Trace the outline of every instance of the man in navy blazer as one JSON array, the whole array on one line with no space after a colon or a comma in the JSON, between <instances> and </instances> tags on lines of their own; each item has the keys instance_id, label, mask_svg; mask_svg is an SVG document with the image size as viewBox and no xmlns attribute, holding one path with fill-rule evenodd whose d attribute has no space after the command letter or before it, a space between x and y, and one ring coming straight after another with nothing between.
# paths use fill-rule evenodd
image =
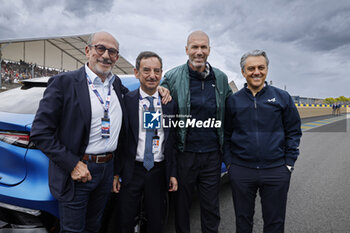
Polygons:
<instances>
[{"instance_id":1,"label":"man in navy blazer","mask_svg":"<svg viewBox=\"0 0 350 233\"><path fill-rule=\"evenodd\" d=\"M176 105L173 100L165 105L161 103L161 98L158 93L157 90L162 74L162 59L155 53L146 51L139 54L136 60L136 69L134 69L135 75L140 80L140 88L127 94L124 99L127 112L129 117L128 138L128 145L127 150L123 153L122 162L117 165L122 166L120 176L122 181L120 185L119 179L114 179L114 191L118 192L120 187L120 219L122 233L132 233L134 229L134 222L137 214L142 194L145 205L145 209L147 213L147 233L158 233L162 232L164 223L163 218L165 211L165 199L166 191L177 191L175 147L175 132L174 128L168 127L164 127L157 129L144 129L144 111L156 111L152 118L159 120L154 123L160 123L162 110L163 118L173 119L176 113Z\"/></svg>"},{"instance_id":2,"label":"man in navy blazer","mask_svg":"<svg viewBox=\"0 0 350 233\"><path fill-rule=\"evenodd\" d=\"M41 101L32 127L31 138L38 148L50 158L49 169L49 184L52 195L59 201L61 232L98 232L104 207L113 184L113 174L118 172L113 170L113 157L119 156L118 152L123 144L117 139L123 139L120 135L126 130L127 120L122 96L129 91L122 84L119 78L110 72L118 58L119 44L113 36L106 32L99 32L91 35L85 50L88 61L84 67L74 71L60 74L53 77L49 80L47 88Z\"/></svg>"}]
</instances>

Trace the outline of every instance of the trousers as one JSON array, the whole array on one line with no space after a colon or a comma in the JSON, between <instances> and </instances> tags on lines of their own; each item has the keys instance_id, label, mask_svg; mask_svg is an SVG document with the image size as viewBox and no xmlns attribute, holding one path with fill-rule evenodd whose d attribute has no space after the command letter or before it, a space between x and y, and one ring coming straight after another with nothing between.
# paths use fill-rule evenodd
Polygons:
<instances>
[{"instance_id":1,"label":"trousers","mask_svg":"<svg viewBox=\"0 0 350 233\"><path fill-rule=\"evenodd\" d=\"M219 197L221 173L221 165L222 157L220 151L212 151L214 152L200 153L185 152L178 154L177 158L178 172L178 183L179 185L177 193L175 195L175 227L177 233L190 233L190 219L189 212L192 202L192 198L195 188L197 188L200 202L200 208L201 228L203 233L214 233L218 232L219 222L220 224L219 201Z\"/></svg>"},{"instance_id":2,"label":"trousers","mask_svg":"<svg viewBox=\"0 0 350 233\"><path fill-rule=\"evenodd\" d=\"M262 212L264 224L263 231L265 233L283 233L284 229L287 197L290 183L291 173L285 165L267 169L253 169L231 164L229 170L229 176L232 190L232 194L236 218L236 233L251 233L253 229L253 220L256 197L258 190L261 198Z\"/></svg>"},{"instance_id":3,"label":"trousers","mask_svg":"<svg viewBox=\"0 0 350 233\"><path fill-rule=\"evenodd\" d=\"M60 233L77 232L87 232L96 233L99 231L103 212L112 188L113 180L113 160L99 164L92 162L86 162L92 178L92 180L85 183L81 182L75 182L74 189L75 187L75 192L73 200L65 202L59 202L60 226Z\"/></svg>"},{"instance_id":4,"label":"trousers","mask_svg":"<svg viewBox=\"0 0 350 233\"><path fill-rule=\"evenodd\" d=\"M120 229L120 233L134 233L135 219L140 208L141 200L143 195L144 209L147 215L147 233L160 233L163 231L164 223L164 215L166 210L165 197L167 191L166 187L165 170L165 162L155 163L153 168L149 171L146 170L141 162L136 162L133 173L133 177L129 183L121 187L120 198L120 208L119 213Z\"/></svg>"}]
</instances>

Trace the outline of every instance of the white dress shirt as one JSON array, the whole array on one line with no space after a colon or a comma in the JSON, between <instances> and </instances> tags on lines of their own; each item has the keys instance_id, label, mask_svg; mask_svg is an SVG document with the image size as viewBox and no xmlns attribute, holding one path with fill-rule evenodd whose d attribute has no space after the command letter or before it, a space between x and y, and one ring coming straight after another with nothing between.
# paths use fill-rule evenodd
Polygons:
<instances>
[{"instance_id":1,"label":"white dress shirt","mask_svg":"<svg viewBox=\"0 0 350 233\"><path fill-rule=\"evenodd\" d=\"M136 161L143 162L144 158L145 147L146 133L146 129L143 128L143 112L145 111L144 106L145 104L148 110L150 104L149 102L145 97L149 96L148 94L144 92L140 87L139 89L140 95L142 99L141 101L139 98L139 134L137 148ZM159 136L159 146L160 144L159 152L154 153L154 161L156 162L160 162L164 160L164 132L162 128L161 127L158 131L157 136ZM155 110L159 109L162 114L162 110L161 103L159 100L159 94L157 90L152 96L153 96L153 101Z\"/></svg>"},{"instance_id":2,"label":"white dress shirt","mask_svg":"<svg viewBox=\"0 0 350 233\"><path fill-rule=\"evenodd\" d=\"M102 138L101 133L101 120L104 116L104 108L94 92L93 92L91 87L88 85L89 92L91 104L91 126L90 130L89 143L86 149L85 154L99 154L116 150L118 143L119 134L121 129L122 121L122 111L120 103L118 98L115 92L112 84L114 80L114 76L111 72L104 82L85 64L85 69L87 74L91 80L96 89L105 103L108 94L109 88L111 88L110 97L110 104L108 113L110 120L110 138Z\"/></svg>"}]
</instances>

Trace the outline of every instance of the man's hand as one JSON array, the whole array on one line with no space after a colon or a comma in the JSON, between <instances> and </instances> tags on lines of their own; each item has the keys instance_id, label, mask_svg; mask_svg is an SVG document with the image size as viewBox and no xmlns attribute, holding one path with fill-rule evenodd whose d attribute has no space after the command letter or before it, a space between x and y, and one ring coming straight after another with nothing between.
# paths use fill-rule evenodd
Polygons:
<instances>
[{"instance_id":1,"label":"man's hand","mask_svg":"<svg viewBox=\"0 0 350 233\"><path fill-rule=\"evenodd\" d=\"M113 192L115 193L119 193L121 185L120 183L119 176L117 175L114 176L113 185Z\"/></svg>"},{"instance_id":2,"label":"man's hand","mask_svg":"<svg viewBox=\"0 0 350 233\"><path fill-rule=\"evenodd\" d=\"M92 177L88 169L86 164L80 161L76 164L76 165L71 173L71 177L73 180L85 183L86 182L92 180Z\"/></svg>"},{"instance_id":3,"label":"man's hand","mask_svg":"<svg viewBox=\"0 0 350 233\"><path fill-rule=\"evenodd\" d=\"M166 104L172 100L172 98L170 94L170 92L167 88L160 86L159 85L157 89L159 93L162 97L162 103L165 104Z\"/></svg>"},{"instance_id":4,"label":"man's hand","mask_svg":"<svg viewBox=\"0 0 350 233\"><path fill-rule=\"evenodd\" d=\"M169 190L167 191L172 192L177 191L178 187L178 183L176 178L174 177L170 177L169 188Z\"/></svg>"}]
</instances>

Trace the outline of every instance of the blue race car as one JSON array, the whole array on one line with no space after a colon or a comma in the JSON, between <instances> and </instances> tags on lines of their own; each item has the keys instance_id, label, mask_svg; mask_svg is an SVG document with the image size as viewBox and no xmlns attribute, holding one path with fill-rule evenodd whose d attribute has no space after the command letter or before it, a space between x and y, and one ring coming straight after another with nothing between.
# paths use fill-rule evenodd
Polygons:
<instances>
[{"instance_id":1,"label":"blue race car","mask_svg":"<svg viewBox=\"0 0 350 233\"><path fill-rule=\"evenodd\" d=\"M48 158L30 142L29 137L32 123L47 83L49 77L34 79L22 81L22 87L6 91L0 93L0 170L0 229L6 229L6 232L23 232L23 228L27 230L32 229L30 232L56 232L59 228L59 221L57 201L50 193L48 183ZM122 83L130 90L134 90L139 87L139 81L133 76L121 76ZM222 176L226 173L226 169L223 164L222 169Z\"/></svg>"},{"instance_id":2,"label":"blue race car","mask_svg":"<svg viewBox=\"0 0 350 233\"><path fill-rule=\"evenodd\" d=\"M36 229L32 232L55 232L58 225L58 209L57 202L50 192L48 184L48 158L30 142L29 138L31 125L48 81L49 77L37 78L39 79L26 80L22 82L22 87L6 91L0 93L0 162L0 228L12 230L7 232L23 232L18 229ZM139 87L139 81L133 76L120 77L124 85L133 90Z\"/></svg>"}]
</instances>

